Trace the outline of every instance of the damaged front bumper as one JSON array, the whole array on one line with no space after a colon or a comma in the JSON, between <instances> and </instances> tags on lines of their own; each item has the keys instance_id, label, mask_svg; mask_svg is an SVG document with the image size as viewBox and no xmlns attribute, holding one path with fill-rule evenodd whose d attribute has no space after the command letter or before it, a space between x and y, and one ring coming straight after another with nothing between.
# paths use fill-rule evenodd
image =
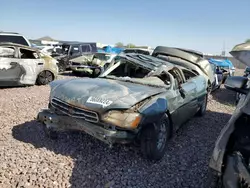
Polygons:
<instances>
[{"instance_id":1,"label":"damaged front bumper","mask_svg":"<svg viewBox=\"0 0 250 188\"><path fill-rule=\"evenodd\" d=\"M246 188L250 188L250 175L246 165L242 156L239 152L237 152L232 155L228 156L226 166L225 171L223 175L223 184L225 188L238 188L242 187Z\"/></svg>"},{"instance_id":2,"label":"damaged front bumper","mask_svg":"<svg viewBox=\"0 0 250 188\"><path fill-rule=\"evenodd\" d=\"M49 127L59 131L66 130L76 130L83 131L92 136L110 145L114 144L115 143L121 143L123 144L132 142L136 135L127 131L119 130L113 130L104 128L103 125L96 124L89 122L82 120L84 119L75 118L65 115L58 115L48 109L43 109L38 113L37 118L38 121L44 123L49 129Z\"/></svg>"}]
</instances>

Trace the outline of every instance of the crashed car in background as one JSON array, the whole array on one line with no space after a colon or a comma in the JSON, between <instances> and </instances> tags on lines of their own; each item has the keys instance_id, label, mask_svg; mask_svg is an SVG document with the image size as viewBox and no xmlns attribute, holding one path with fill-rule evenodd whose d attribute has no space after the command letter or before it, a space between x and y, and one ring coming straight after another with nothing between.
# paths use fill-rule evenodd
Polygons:
<instances>
[{"instance_id":1,"label":"crashed car in background","mask_svg":"<svg viewBox=\"0 0 250 188\"><path fill-rule=\"evenodd\" d=\"M89 73L94 77L98 76L105 70L106 70L109 65L113 59L117 54L113 54L107 53L97 52L99 53L87 54L70 60L70 69L71 69L73 74L79 75L79 73Z\"/></svg>"},{"instance_id":2,"label":"crashed car in background","mask_svg":"<svg viewBox=\"0 0 250 188\"><path fill-rule=\"evenodd\" d=\"M32 85L36 84L43 85L47 84L57 78L58 71L57 62L56 60L49 56L47 56L36 49L27 46L11 43L0 43L0 86L5 86L28 85Z\"/></svg>"},{"instance_id":3,"label":"crashed car in background","mask_svg":"<svg viewBox=\"0 0 250 188\"><path fill-rule=\"evenodd\" d=\"M30 42L26 37L19 33L13 32L8 32L0 31L0 43L4 43L9 42L22 45L32 47L31 43Z\"/></svg>"},{"instance_id":4,"label":"crashed car in background","mask_svg":"<svg viewBox=\"0 0 250 188\"><path fill-rule=\"evenodd\" d=\"M145 48L128 48L124 49L121 53L134 53L147 55L151 55L153 51L154 50L143 49Z\"/></svg>"},{"instance_id":5,"label":"crashed car in background","mask_svg":"<svg viewBox=\"0 0 250 188\"><path fill-rule=\"evenodd\" d=\"M73 42L69 42L67 43L63 43L61 48L60 51L54 51L51 56L55 58L58 62L59 72L62 72L70 68L71 63L70 60L80 56L85 55L91 53L97 52L97 50L96 43L89 43Z\"/></svg>"},{"instance_id":6,"label":"crashed car in background","mask_svg":"<svg viewBox=\"0 0 250 188\"><path fill-rule=\"evenodd\" d=\"M226 79L230 76L233 76L235 71L235 69L232 63L229 59L217 59L209 58L208 61L213 64L214 64L222 71L223 75L222 84L224 83Z\"/></svg>"},{"instance_id":7,"label":"crashed car in background","mask_svg":"<svg viewBox=\"0 0 250 188\"><path fill-rule=\"evenodd\" d=\"M122 54L117 56L107 70L97 78L90 78L54 81L50 84L51 88L49 103L49 108L41 110L38 114L37 119L43 123L47 134L52 138L56 138L57 131L71 129L83 131L104 142L111 146L116 143L129 143L136 142L140 145L143 155L149 159L158 160L162 158L165 152L168 139L182 124L195 115L202 116L206 112L207 100L207 82L204 76L195 73L182 67L177 66L170 63L151 56L136 54Z\"/></svg>"},{"instance_id":8,"label":"crashed car in background","mask_svg":"<svg viewBox=\"0 0 250 188\"><path fill-rule=\"evenodd\" d=\"M203 58L203 54L200 52L192 50L186 49L169 47L161 46L157 46L154 50L152 54L152 56L162 59L177 65L182 66L194 72L199 75L203 75L206 79L208 87L208 93L217 88L212 87L216 84L214 84L215 80L214 73L210 64L207 60Z\"/></svg>"},{"instance_id":9,"label":"crashed car in background","mask_svg":"<svg viewBox=\"0 0 250 188\"><path fill-rule=\"evenodd\" d=\"M215 145L209 165L211 171L210 173L210 177L208 180L208 187L241 188L250 187L250 91L250 82L248 78L243 76L231 76L233 77L228 77L224 84L226 88L243 94L232 116L228 122L222 130L216 141ZM230 53L235 58L250 67L250 43L244 43L235 46Z\"/></svg>"}]
</instances>

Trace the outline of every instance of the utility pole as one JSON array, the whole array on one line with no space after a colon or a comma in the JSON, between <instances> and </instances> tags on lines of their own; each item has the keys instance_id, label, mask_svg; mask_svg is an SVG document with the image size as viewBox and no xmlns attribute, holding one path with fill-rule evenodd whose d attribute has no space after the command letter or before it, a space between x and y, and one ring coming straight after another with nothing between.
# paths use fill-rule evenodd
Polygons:
<instances>
[{"instance_id":1,"label":"utility pole","mask_svg":"<svg viewBox=\"0 0 250 188\"><path fill-rule=\"evenodd\" d=\"M222 54L221 55L225 57L226 56L225 45L225 39L223 42L223 47Z\"/></svg>"}]
</instances>

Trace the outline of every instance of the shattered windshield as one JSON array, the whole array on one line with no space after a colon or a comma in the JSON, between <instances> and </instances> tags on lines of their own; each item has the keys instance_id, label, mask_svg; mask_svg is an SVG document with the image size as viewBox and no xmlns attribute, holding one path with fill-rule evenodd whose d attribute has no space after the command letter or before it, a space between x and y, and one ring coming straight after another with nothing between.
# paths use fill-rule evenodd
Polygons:
<instances>
[{"instance_id":1,"label":"shattered windshield","mask_svg":"<svg viewBox=\"0 0 250 188\"><path fill-rule=\"evenodd\" d=\"M164 73L156 75L153 75L154 70L151 70L141 66L135 63L123 59L116 62L114 62L113 66L109 67L100 77L106 77L104 78L114 79L122 81L138 83L148 85L157 86L161 86L170 87L167 85L170 85L170 80L169 75Z\"/></svg>"}]
</instances>

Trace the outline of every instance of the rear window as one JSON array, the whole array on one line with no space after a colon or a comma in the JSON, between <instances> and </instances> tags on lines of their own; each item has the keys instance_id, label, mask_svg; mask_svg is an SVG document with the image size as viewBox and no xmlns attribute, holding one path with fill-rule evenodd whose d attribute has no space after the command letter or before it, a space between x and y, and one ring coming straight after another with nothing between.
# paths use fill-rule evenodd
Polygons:
<instances>
[{"instance_id":1,"label":"rear window","mask_svg":"<svg viewBox=\"0 0 250 188\"><path fill-rule=\"evenodd\" d=\"M0 42L8 42L15 43L23 45L29 46L29 45L25 39L23 38L25 37L19 36L12 36L4 35L0 35Z\"/></svg>"}]
</instances>

